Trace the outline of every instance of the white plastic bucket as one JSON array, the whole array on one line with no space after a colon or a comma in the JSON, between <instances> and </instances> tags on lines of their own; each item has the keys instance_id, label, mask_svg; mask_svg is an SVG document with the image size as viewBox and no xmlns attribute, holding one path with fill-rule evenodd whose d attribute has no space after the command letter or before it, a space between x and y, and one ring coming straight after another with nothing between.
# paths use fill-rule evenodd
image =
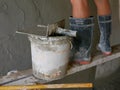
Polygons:
<instances>
[{"instance_id":1,"label":"white plastic bucket","mask_svg":"<svg viewBox=\"0 0 120 90\"><path fill-rule=\"evenodd\" d=\"M58 36L45 38L34 36L29 36L29 39L31 43L31 49L32 59L32 63L33 75L37 78L47 80L54 80L59 79L65 76L66 73L69 60L71 46L71 42L69 37L65 36Z\"/></svg>"}]
</instances>

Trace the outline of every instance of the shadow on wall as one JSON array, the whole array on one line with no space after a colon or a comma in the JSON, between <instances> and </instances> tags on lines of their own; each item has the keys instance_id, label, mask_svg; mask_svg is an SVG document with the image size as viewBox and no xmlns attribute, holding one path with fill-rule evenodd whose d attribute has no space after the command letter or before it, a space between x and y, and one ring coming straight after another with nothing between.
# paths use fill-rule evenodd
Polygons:
<instances>
[{"instance_id":1,"label":"shadow on wall","mask_svg":"<svg viewBox=\"0 0 120 90\"><path fill-rule=\"evenodd\" d=\"M112 15L112 22L113 20L112 27L113 25L112 29L111 42L112 45L120 44L120 39L117 38L120 38L120 29L119 31L120 27L119 14L119 0L113 0L115 1L111 0ZM112 61L101 65L97 66L96 71L96 79L106 78L106 77L110 76L110 75L115 73L120 67L120 58L117 59Z\"/></svg>"},{"instance_id":2,"label":"shadow on wall","mask_svg":"<svg viewBox=\"0 0 120 90\"><path fill-rule=\"evenodd\" d=\"M119 1L119 24L120 22L120 0Z\"/></svg>"},{"instance_id":3,"label":"shadow on wall","mask_svg":"<svg viewBox=\"0 0 120 90\"><path fill-rule=\"evenodd\" d=\"M120 3L119 5L120 1L120 0L113 0L115 1L111 0L112 14L112 16L113 20L112 18L113 22L112 24L113 24L112 30L111 41L112 45L120 44L120 39L117 38L120 38L119 33L120 35L120 29L119 31L120 27L120 18L119 20L120 14L120 9L119 11L120 7Z\"/></svg>"}]
</instances>

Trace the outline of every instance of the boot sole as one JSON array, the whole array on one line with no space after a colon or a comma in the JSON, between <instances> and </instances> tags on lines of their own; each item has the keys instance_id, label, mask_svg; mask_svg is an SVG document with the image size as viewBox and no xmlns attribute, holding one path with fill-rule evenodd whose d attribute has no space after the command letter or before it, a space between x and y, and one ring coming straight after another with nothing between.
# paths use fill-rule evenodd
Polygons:
<instances>
[{"instance_id":1,"label":"boot sole","mask_svg":"<svg viewBox=\"0 0 120 90\"><path fill-rule=\"evenodd\" d=\"M112 54L112 52L103 52L102 51L103 55L108 56Z\"/></svg>"},{"instance_id":2,"label":"boot sole","mask_svg":"<svg viewBox=\"0 0 120 90\"><path fill-rule=\"evenodd\" d=\"M112 52L103 52L102 51L99 46L97 46L97 50L102 52L103 54L103 55L108 56L112 54Z\"/></svg>"},{"instance_id":3,"label":"boot sole","mask_svg":"<svg viewBox=\"0 0 120 90\"><path fill-rule=\"evenodd\" d=\"M81 60L76 60L75 63L80 65L84 65L92 63L90 62L92 61L87 61Z\"/></svg>"}]
</instances>

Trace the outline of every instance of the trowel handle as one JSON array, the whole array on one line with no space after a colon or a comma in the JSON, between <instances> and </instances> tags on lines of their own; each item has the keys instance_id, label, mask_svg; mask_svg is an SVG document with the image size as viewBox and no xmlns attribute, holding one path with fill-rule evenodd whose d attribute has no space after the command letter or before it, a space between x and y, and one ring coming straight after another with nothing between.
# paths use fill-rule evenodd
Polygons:
<instances>
[{"instance_id":1,"label":"trowel handle","mask_svg":"<svg viewBox=\"0 0 120 90\"><path fill-rule=\"evenodd\" d=\"M58 27L58 29L56 31L57 34L61 34L73 37L76 37L77 33L77 31L76 31L65 29Z\"/></svg>"}]
</instances>

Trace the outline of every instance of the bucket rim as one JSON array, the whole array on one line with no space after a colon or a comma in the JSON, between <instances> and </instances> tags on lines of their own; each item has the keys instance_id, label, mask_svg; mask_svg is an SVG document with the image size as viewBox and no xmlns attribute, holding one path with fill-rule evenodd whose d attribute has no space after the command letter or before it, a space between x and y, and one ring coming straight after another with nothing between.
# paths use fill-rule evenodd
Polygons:
<instances>
[{"instance_id":1,"label":"bucket rim","mask_svg":"<svg viewBox=\"0 0 120 90\"><path fill-rule=\"evenodd\" d=\"M53 36L45 37L33 36L30 35L29 38L34 39L38 39L44 41L55 41L64 40L68 40L73 39L71 37L67 36Z\"/></svg>"}]
</instances>

